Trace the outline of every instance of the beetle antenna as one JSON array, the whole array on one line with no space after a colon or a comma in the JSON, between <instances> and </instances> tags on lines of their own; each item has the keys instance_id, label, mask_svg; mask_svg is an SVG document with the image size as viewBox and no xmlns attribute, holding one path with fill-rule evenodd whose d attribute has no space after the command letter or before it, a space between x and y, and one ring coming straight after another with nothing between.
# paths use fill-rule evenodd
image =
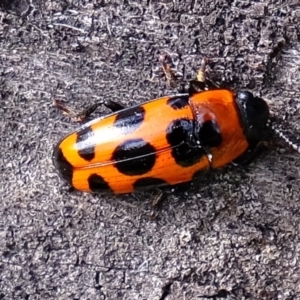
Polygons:
<instances>
[{"instance_id":1,"label":"beetle antenna","mask_svg":"<svg viewBox=\"0 0 300 300\"><path fill-rule=\"evenodd\" d=\"M276 125L270 119L267 124L267 127L271 128L271 130L275 132L275 134L285 141L290 147L299 153L300 153L300 146L291 141L279 128L276 128Z\"/></svg>"}]
</instances>

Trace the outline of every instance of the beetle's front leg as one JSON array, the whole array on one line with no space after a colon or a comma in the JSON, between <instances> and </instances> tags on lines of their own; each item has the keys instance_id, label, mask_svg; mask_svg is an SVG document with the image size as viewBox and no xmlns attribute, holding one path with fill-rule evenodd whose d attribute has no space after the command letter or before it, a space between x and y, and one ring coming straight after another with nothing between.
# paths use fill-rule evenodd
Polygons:
<instances>
[{"instance_id":1,"label":"beetle's front leg","mask_svg":"<svg viewBox=\"0 0 300 300\"><path fill-rule=\"evenodd\" d=\"M211 80L207 78L206 73L206 67L208 60L208 58L203 58L195 80L190 81L189 90L189 94L192 96L194 94L205 90L214 89L218 88L219 86Z\"/></svg>"},{"instance_id":2,"label":"beetle's front leg","mask_svg":"<svg viewBox=\"0 0 300 300\"><path fill-rule=\"evenodd\" d=\"M177 86L177 82L178 78L168 62L168 55L166 54L162 54L159 58L160 63L162 64L162 68L165 75L166 79L168 83L171 88L175 88Z\"/></svg>"}]
</instances>

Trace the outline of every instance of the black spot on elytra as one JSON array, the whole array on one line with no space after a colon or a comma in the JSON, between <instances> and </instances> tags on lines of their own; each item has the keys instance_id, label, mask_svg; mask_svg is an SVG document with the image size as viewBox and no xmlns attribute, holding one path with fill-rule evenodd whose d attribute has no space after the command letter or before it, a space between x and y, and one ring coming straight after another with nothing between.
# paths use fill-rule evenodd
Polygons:
<instances>
[{"instance_id":1,"label":"black spot on elytra","mask_svg":"<svg viewBox=\"0 0 300 300\"><path fill-rule=\"evenodd\" d=\"M135 189L139 189L162 186L163 185L167 185L168 183L162 179L158 178L150 177L145 177L147 178L143 178L136 180L137 181L133 184L134 188Z\"/></svg>"},{"instance_id":2,"label":"black spot on elytra","mask_svg":"<svg viewBox=\"0 0 300 300\"><path fill-rule=\"evenodd\" d=\"M134 131L135 130L141 125L144 120L145 114L145 109L141 106L138 106L126 109L125 109L119 112L117 115L113 125L117 128L122 130L122 134L127 134Z\"/></svg>"},{"instance_id":3,"label":"black spot on elytra","mask_svg":"<svg viewBox=\"0 0 300 300\"><path fill-rule=\"evenodd\" d=\"M79 156L85 160L90 161L95 158L95 146L93 138L94 134L93 129L89 126L76 133L78 134L77 135L76 144L77 147Z\"/></svg>"},{"instance_id":4,"label":"black spot on elytra","mask_svg":"<svg viewBox=\"0 0 300 300\"><path fill-rule=\"evenodd\" d=\"M189 104L189 96L187 95L183 96L175 96L168 99L167 104L175 110L181 109L185 107Z\"/></svg>"},{"instance_id":5,"label":"black spot on elytra","mask_svg":"<svg viewBox=\"0 0 300 300\"><path fill-rule=\"evenodd\" d=\"M174 159L177 164L183 167L187 167L191 166L199 161L203 155L207 154L202 147L196 143L194 135L194 121L185 118L181 118L171 122L168 127L166 133L166 138L168 142L172 148L172 155Z\"/></svg>"},{"instance_id":6,"label":"black spot on elytra","mask_svg":"<svg viewBox=\"0 0 300 300\"><path fill-rule=\"evenodd\" d=\"M210 120L205 122L201 124L197 130L198 134L198 138L200 142L200 145L206 147L215 147L219 146L222 142L222 136L218 125L214 120Z\"/></svg>"},{"instance_id":7,"label":"black spot on elytra","mask_svg":"<svg viewBox=\"0 0 300 300\"><path fill-rule=\"evenodd\" d=\"M112 156L112 160L116 161L115 166L120 173L131 176L144 174L150 171L154 165L156 159L155 148L151 144L147 142L142 139L132 139L126 141L117 147L114 151Z\"/></svg>"},{"instance_id":8,"label":"black spot on elytra","mask_svg":"<svg viewBox=\"0 0 300 300\"><path fill-rule=\"evenodd\" d=\"M96 174L91 174L88 179L89 187L90 188L92 192L100 192L110 190L110 186L109 185L101 176Z\"/></svg>"},{"instance_id":9,"label":"black spot on elytra","mask_svg":"<svg viewBox=\"0 0 300 300\"><path fill-rule=\"evenodd\" d=\"M59 175L70 184L72 183L73 171L73 167L68 161L63 154L62 150L57 146L56 146L53 152L53 157L52 155L53 163L54 165L59 172Z\"/></svg>"}]
</instances>

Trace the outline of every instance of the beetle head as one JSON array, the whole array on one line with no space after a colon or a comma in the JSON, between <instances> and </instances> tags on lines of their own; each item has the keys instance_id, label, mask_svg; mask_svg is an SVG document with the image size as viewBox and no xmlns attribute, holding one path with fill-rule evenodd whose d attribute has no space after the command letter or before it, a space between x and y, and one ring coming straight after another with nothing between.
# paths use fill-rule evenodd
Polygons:
<instances>
[{"instance_id":1,"label":"beetle head","mask_svg":"<svg viewBox=\"0 0 300 300\"><path fill-rule=\"evenodd\" d=\"M269 109L267 103L262 99L258 97L254 97L253 94L247 91L239 91L236 95L236 102L238 106L240 113L242 123L246 137L250 145L255 145L261 140L266 129L269 118Z\"/></svg>"}]
</instances>

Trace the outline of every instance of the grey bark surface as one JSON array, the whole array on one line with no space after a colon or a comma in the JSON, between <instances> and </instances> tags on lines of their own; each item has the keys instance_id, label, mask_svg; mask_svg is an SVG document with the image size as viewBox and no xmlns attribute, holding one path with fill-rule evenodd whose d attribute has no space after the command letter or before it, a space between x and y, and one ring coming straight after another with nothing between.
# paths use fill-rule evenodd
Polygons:
<instances>
[{"instance_id":1,"label":"grey bark surface","mask_svg":"<svg viewBox=\"0 0 300 300\"><path fill-rule=\"evenodd\" d=\"M300 154L292 150L279 140L247 167L229 167L211 174L206 174L185 191L168 192L156 218L151 218L151 200L156 196L156 191L131 195L115 196L108 194L92 195L78 192L68 193L55 171L51 158L54 145L64 136L78 127L52 106L53 99L64 100L70 107L79 108L86 107L98 100L109 99L130 106L161 96L177 93L166 84L158 60L160 53L168 53L180 73L184 69L187 79L193 78L203 56L210 58L209 73L212 78L226 82L234 89L245 88L267 99L273 113L284 121L278 121L290 137L299 141L300 107L300 7L297 1L225 1L217 0L193 1L116 1L80 0L50 1L23 0L19 1L0 1L0 69L1 75L0 104L0 299L149 299L153 300L200 299L299 299L300 289L299 251L300 247L300 217L299 180ZM103 108L97 113L102 114L107 111Z\"/></svg>"}]
</instances>

